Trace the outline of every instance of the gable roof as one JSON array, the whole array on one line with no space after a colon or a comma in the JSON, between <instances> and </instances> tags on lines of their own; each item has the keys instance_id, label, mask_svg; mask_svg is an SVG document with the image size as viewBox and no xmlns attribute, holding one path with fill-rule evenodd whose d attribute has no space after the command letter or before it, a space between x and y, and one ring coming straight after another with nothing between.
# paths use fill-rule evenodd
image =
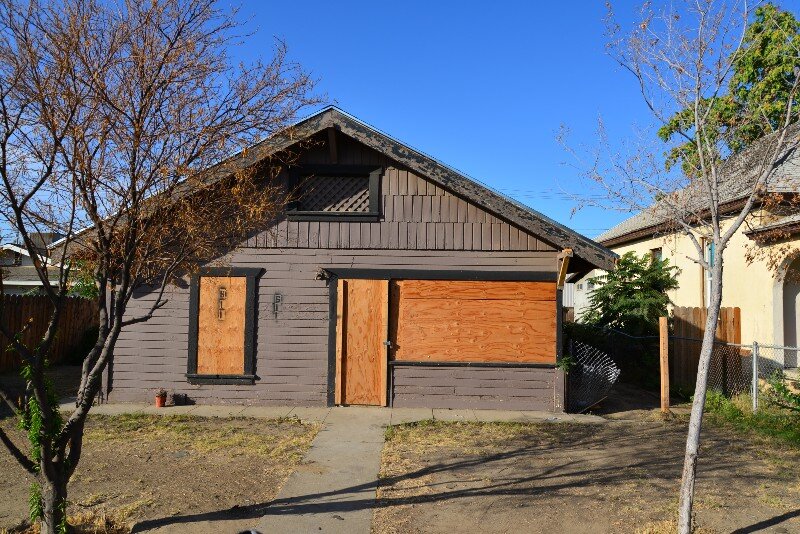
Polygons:
<instances>
[{"instance_id":1,"label":"gable roof","mask_svg":"<svg viewBox=\"0 0 800 534\"><path fill-rule=\"evenodd\" d=\"M764 155L764 151L770 149L770 143L776 134L771 134L763 138L745 150L727 160L720 169L719 198L722 213L740 208L744 199L748 198L752 186L759 177L758 168L749 164ZM660 210L657 202L648 209L639 212L599 235L594 239L607 246L613 246L645 238L652 238L668 220L668 210ZM800 152L790 147L782 156L773 172L767 179L766 188L769 193L796 193L800 191ZM788 139L800 137L800 122L790 125L787 134ZM706 206L698 206L698 211L702 211Z\"/></svg>"},{"instance_id":2,"label":"gable roof","mask_svg":"<svg viewBox=\"0 0 800 534\"><path fill-rule=\"evenodd\" d=\"M570 272L590 270L595 267L607 270L613 269L618 255L609 249L555 221L537 211L486 186L433 158L395 139L334 106L327 106L314 114L205 170L198 177L203 185L211 185L253 165L310 137L329 128L333 128L412 170L439 186L481 207L540 239L562 249L572 249L574 259L570 264ZM185 183L173 193L177 197L192 193L193 185ZM49 246L53 251L64 242L63 238Z\"/></svg>"},{"instance_id":3,"label":"gable roof","mask_svg":"<svg viewBox=\"0 0 800 534\"><path fill-rule=\"evenodd\" d=\"M328 128L333 128L423 176L437 185L487 210L527 232L561 249L571 248L575 256L591 266L611 270L618 255L590 239L564 226L533 209L502 194L421 152L416 150L333 106L328 106L307 118L209 169L203 179L203 183L213 183L252 165L269 156L283 150Z\"/></svg>"}]
</instances>

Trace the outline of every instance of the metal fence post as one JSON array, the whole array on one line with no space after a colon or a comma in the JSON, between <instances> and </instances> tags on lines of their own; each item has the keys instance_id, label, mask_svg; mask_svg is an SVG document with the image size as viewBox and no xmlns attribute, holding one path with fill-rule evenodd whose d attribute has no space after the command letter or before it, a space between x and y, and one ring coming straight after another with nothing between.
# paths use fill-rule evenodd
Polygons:
<instances>
[{"instance_id":1,"label":"metal fence post","mask_svg":"<svg viewBox=\"0 0 800 534\"><path fill-rule=\"evenodd\" d=\"M754 341L753 343L752 356L752 384L751 388L752 402L752 409L754 413L758 411L758 371L759 347L758 343Z\"/></svg>"}]
</instances>

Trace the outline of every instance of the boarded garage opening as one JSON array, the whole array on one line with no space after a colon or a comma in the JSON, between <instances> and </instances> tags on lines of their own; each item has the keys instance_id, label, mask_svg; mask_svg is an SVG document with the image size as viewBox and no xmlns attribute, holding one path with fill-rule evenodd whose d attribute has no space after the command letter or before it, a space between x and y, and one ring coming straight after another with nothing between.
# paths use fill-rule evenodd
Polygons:
<instances>
[{"instance_id":1,"label":"boarded garage opening","mask_svg":"<svg viewBox=\"0 0 800 534\"><path fill-rule=\"evenodd\" d=\"M486 281L440 281L398 280L391 283L391 311L390 328L392 344L391 359L399 361L525 363L555 364L557 335L556 306L556 284L551 282Z\"/></svg>"},{"instance_id":2,"label":"boarded garage opening","mask_svg":"<svg viewBox=\"0 0 800 534\"><path fill-rule=\"evenodd\" d=\"M556 284L551 282L509 281L394 280L338 279L337 290L335 404L386 405L390 394L389 365L435 365L546 366L555 365L557 349L557 321Z\"/></svg>"}]
</instances>

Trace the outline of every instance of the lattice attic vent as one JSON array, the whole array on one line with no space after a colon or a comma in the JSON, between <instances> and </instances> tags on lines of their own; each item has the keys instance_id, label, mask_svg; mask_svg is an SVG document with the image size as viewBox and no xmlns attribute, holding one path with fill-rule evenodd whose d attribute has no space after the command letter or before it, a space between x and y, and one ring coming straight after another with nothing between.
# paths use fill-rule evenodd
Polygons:
<instances>
[{"instance_id":1,"label":"lattice attic vent","mask_svg":"<svg viewBox=\"0 0 800 534\"><path fill-rule=\"evenodd\" d=\"M312 176L302 180L302 194L300 198L298 207L299 211L314 212L357 213L369 213L370 203L369 179L365 177L341 176Z\"/></svg>"}]
</instances>

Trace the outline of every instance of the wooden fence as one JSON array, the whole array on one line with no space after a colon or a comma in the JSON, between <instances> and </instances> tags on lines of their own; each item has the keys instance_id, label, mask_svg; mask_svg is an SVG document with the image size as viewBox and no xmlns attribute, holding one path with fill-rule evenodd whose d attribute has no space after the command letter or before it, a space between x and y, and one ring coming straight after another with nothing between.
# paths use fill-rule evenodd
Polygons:
<instances>
[{"instance_id":1,"label":"wooden fence","mask_svg":"<svg viewBox=\"0 0 800 534\"><path fill-rule=\"evenodd\" d=\"M97 326L96 303L91 300L74 297L70 297L66 299L58 330L49 357L50 363L59 363L79 347L87 331ZM47 296L3 295L3 314L0 320L13 332L20 332L27 321L32 321L22 337L22 341L31 348L38 343L46 329L52 310L52 304ZM17 352L9 347L11 341L0 333L0 372L17 369L20 365L20 358Z\"/></svg>"},{"instance_id":2,"label":"wooden fence","mask_svg":"<svg viewBox=\"0 0 800 534\"><path fill-rule=\"evenodd\" d=\"M673 311L673 336L671 340L670 383L687 391L693 391L695 384L702 338L704 334L707 312L706 308L692 307L676 307ZM736 366L741 366L740 347L730 347L723 351L721 343L741 344L741 308L721 308L714 340L720 344L715 349L715 357L722 358L721 367L726 379L728 374L733 374L737 372Z\"/></svg>"}]
</instances>

